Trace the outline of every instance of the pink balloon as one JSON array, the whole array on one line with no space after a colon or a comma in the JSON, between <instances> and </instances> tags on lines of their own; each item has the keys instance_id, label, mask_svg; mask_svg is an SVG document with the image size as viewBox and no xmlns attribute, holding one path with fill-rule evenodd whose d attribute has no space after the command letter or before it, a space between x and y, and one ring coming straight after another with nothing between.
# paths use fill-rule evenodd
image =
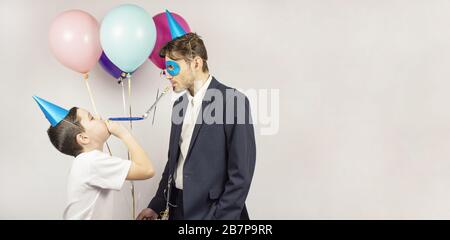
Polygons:
<instances>
[{"instance_id":1,"label":"pink balloon","mask_svg":"<svg viewBox=\"0 0 450 240\"><path fill-rule=\"evenodd\" d=\"M102 53L99 36L99 24L95 18L86 12L79 10L69 10L62 13L55 18L51 26L49 34L49 41L50 47L55 57L65 66L75 71L82 73L87 73L93 68L98 61Z\"/></svg>"},{"instance_id":2,"label":"pink balloon","mask_svg":"<svg viewBox=\"0 0 450 240\"><path fill-rule=\"evenodd\" d=\"M155 46L149 58L158 68L163 69L165 68L165 60L159 56L159 52L162 47L168 42L172 40L172 39L165 11L154 16L153 19L156 26L157 34ZM186 21L179 15L175 13L171 12L172 15L185 31L186 33L191 31Z\"/></svg>"}]
</instances>

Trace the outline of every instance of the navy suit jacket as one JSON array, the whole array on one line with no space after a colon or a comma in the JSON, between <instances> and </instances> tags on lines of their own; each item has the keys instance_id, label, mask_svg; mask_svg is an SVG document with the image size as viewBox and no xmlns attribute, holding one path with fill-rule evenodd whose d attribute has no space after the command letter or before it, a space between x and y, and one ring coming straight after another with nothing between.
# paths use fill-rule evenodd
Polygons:
<instances>
[{"instance_id":1,"label":"navy suit jacket","mask_svg":"<svg viewBox=\"0 0 450 240\"><path fill-rule=\"evenodd\" d=\"M200 114L213 116L216 121L210 119L202 118L196 122L183 169L183 195L184 219L249 219L245 204L245 201L249 191L255 167L256 155L255 139L249 102L245 95L220 83L213 77L202 103L202 110ZM183 122L175 119L183 119L188 101L186 93L174 103L172 114L172 121L168 157L168 161L164 170L157 192L148 207L159 213L165 209L166 203L165 189L167 188L169 176L175 172L180 152L179 141Z\"/></svg>"}]
</instances>

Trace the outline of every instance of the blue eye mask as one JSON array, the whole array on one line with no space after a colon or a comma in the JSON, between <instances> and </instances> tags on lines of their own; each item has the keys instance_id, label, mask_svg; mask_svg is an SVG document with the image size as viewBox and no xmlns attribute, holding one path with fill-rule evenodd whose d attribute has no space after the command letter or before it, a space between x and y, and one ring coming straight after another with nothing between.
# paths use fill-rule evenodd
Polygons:
<instances>
[{"instance_id":1,"label":"blue eye mask","mask_svg":"<svg viewBox=\"0 0 450 240\"><path fill-rule=\"evenodd\" d=\"M175 76L179 74L180 70L180 68L179 64L174 61L166 61L166 70L171 76Z\"/></svg>"}]
</instances>

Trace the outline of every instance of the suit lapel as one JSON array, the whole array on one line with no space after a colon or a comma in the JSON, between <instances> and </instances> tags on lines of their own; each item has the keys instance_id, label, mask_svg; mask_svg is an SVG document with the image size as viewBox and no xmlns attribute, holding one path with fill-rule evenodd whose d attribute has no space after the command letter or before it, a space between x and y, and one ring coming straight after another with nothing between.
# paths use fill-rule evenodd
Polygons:
<instances>
[{"instance_id":1,"label":"suit lapel","mask_svg":"<svg viewBox=\"0 0 450 240\"><path fill-rule=\"evenodd\" d=\"M191 150L193 147L197 138L199 132L204 123L203 118L203 114L206 108L210 105L211 102L212 101L208 99L208 100L203 99L202 102L202 109L197 117L196 124L194 128L193 132L189 146L188 151L188 153L186 157L186 161L188 159L191 153ZM213 77L207 90L209 90L215 88L216 88L217 84L218 84L217 80ZM205 96L207 95L206 93Z\"/></svg>"}]
</instances>

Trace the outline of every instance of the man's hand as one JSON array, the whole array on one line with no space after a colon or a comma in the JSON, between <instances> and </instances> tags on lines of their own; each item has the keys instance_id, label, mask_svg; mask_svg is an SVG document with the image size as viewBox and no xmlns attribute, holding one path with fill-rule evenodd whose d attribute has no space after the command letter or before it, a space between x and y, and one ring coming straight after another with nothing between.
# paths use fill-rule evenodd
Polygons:
<instances>
[{"instance_id":1,"label":"man's hand","mask_svg":"<svg viewBox=\"0 0 450 240\"><path fill-rule=\"evenodd\" d=\"M109 132L120 139L122 139L130 135L129 131L122 125L114 121L112 121L106 120L105 122Z\"/></svg>"},{"instance_id":2,"label":"man's hand","mask_svg":"<svg viewBox=\"0 0 450 240\"><path fill-rule=\"evenodd\" d=\"M139 215L138 215L136 220L156 220L158 218L158 214L153 210L149 208L146 208L142 210Z\"/></svg>"}]
</instances>

